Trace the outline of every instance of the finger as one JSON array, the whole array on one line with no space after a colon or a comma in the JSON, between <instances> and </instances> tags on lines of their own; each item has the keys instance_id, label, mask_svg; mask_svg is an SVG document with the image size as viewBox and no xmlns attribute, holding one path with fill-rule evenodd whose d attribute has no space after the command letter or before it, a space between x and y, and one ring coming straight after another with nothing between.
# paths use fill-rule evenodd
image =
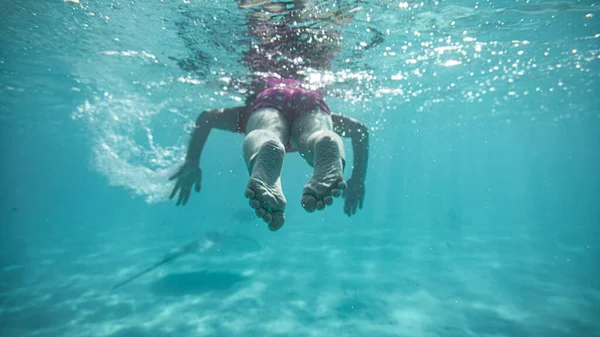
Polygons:
<instances>
[{"instance_id":1,"label":"finger","mask_svg":"<svg viewBox=\"0 0 600 337\"><path fill-rule=\"evenodd\" d=\"M362 209L363 205L364 198L361 198L359 201L359 208Z\"/></svg>"},{"instance_id":2,"label":"finger","mask_svg":"<svg viewBox=\"0 0 600 337\"><path fill-rule=\"evenodd\" d=\"M178 190L178 188L179 187L175 186L172 191L169 197L170 200L172 200L176 194Z\"/></svg>"},{"instance_id":3,"label":"finger","mask_svg":"<svg viewBox=\"0 0 600 337\"><path fill-rule=\"evenodd\" d=\"M173 199L175 195L176 195L178 190L179 190L180 182L178 181L175 185L170 196L170 199Z\"/></svg>"},{"instance_id":4,"label":"finger","mask_svg":"<svg viewBox=\"0 0 600 337\"><path fill-rule=\"evenodd\" d=\"M197 174L196 178L195 187L196 192L200 192L201 188L201 182L202 176L201 171Z\"/></svg>"},{"instance_id":5,"label":"finger","mask_svg":"<svg viewBox=\"0 0 600 337\"><path fill-rule=\"evenodd\" d=\"M179 196L177 204L178 206L181 205L185 196L185 187L181 187L180 189Z\"/></svg>"},{"instance_id":6,"label":"finger","mask_svg":"<svg viewBox=\"0 0 600 337\"><path fill-rule=\"evenodd\" d=\"M348 203L348 215L350 218L353 214L354 205L355 205L353 200L350 200Z\"/></svg>"},{"instance_id":7,"label":"finger","mask_svg":"<svg viewBox=\"0 0 600 337\"><path fill-rule=\"evenodd\" d=\"M185 194L183 202L184 207L186 205L190 197L191 193L191 187L185 190Z\"/></svg>"},{"instance_id":8,"label":"finger","mask_svg":"<svg viewBox=\"0 0 600 337\"><path fill-rule=\"evenodd\" d=\"M181 175L183 171L182 167L180 167L176 172L169 177L169 180L173 180L181 176Z\"/></svg>"}]
</instances>

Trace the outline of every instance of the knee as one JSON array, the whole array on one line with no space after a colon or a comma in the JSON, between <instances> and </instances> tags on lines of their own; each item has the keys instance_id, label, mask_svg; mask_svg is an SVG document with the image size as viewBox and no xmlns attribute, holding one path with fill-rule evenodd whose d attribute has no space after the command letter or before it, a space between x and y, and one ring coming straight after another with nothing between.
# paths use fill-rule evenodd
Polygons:
<instances>
[{"instance_id":1,"label":"knee","mask_svg":"<svg viewBox=\"0 0 600 337\"><path fill-rule=\"evenodd\" d=\"M268 130L262 129L258 129L250 132L246 135L244 142L249 143L257 144L259 145L268 142L278 143L283 145L279 136L275 132Z\"/></svg>"},{"instance_id":2,"label":"knee","mask_svg":"<svg viewBox=\"0 0 600 337\"><path fill-rule=\"evenodd\" d=\"M332 142L339 143L341 142L341 138L334 132L329 130L323 130L315 132L309 137L308 142L313 146L318 143L323 142L329 143Z\"/></svg>"},{"instance_id":3,"label":"knee","mask_svg":"<svg viewBox=\"0 0 600 337\"><path fill-rule=\"evenodd\" d=\"M254 130L247 134L244 141L244 152L246 159L257 153L259 149L263 146L269 146L276 150L280 150L285 152L285 147L281 140L276 133L268 130Z\"/></svg>"},{"instance_id":4,"label":"knee","mask_svg":"<svg viewBox=\"0 0 600 337\"><path fill-rule=\"evenodd\" d=\"M313 151L316 144L323 142L335 142L341 144L342 142L341 138L334 132L329 130L321 130L299 136L293 144L297 146L303 156L309 155Z\"/></svg>"},{"instance_id":5,"label":"knee","mask_svg":"<svg viewBox=\"0 0 600 337\"><path fill-rule=\"evenodd\" d=\"M262 149L262 147L266 147L274 151L285 153L286 150L284 145L279 138L275 137L267 140L263 142L260 146Z\"/></svg>"}]
</instances>

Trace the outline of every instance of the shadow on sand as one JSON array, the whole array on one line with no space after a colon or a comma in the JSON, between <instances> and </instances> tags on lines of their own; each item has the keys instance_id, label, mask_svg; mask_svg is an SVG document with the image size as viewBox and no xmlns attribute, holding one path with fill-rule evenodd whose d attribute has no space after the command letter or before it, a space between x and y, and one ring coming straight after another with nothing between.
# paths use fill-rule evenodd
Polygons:
<instances>
[{"instance_id":1,"label":"shadow on sand","mask_svg":"<svg viewBox=\"0 0 600 337\"><path fill-rule=\"evenodd\" d=\"M226 291L246 281L248 278L237 273L221 272L199 271L194 272L170 274L156 281L151 285L150 289L153 294L159 296L180 296L198 294L217 291Z\"/></svg>"}]
</instances>

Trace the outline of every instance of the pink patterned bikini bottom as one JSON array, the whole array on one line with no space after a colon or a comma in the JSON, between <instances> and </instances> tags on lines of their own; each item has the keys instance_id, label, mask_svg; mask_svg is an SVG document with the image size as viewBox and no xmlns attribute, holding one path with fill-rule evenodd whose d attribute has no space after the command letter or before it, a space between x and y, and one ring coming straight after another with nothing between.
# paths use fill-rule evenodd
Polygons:
<instances>
[{"instance_id":1,"label":"pink patterned bikini bottom","mask_svg":"<svg viewBox=\"0 0 600 337\"><path fill-rule=\"evenodd\" d=\"M301 115L318 109L331 115L331 112L324 100L321 92L314 90L303 88L300 81L291 79L267 78L263 79L267 85L267 88L260 92L255 99L249 106L249 112L244 120L239 122L244 124L239 126L239 129L244 130L247 119L253 112L259 109L269 107L277 110L284 114L290 125ZM286 151L291 152L297 151L288 143L286 146Z\"/></svg>"}]
</instances>

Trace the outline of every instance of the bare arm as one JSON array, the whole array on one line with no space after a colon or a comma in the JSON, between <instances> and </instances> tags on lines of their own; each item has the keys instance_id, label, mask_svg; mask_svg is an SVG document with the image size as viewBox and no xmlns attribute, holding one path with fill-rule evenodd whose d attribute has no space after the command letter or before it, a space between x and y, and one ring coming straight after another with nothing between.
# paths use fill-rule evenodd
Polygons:
<instances>
[{"instance_id":1,"label":"bare arm","mask_svg":"<svg viewBox=\"0 0 600 337\"><path fill-rule=\"evenodd\" d=\"M333 114L331 115L333 123L334 131L343 137L347 137L351 138L352 143L354 163L353 164L352 178L357 178L364 181L367 171L369 144L368 145L369 139L368 128L358 120L337 114Z\"/></svg>"},{"instance_id":2,"label":"bare arm","mask_svg":"<svg viewBox=\"0 0 600 337\"><path fill-rule=\"evenodd\" d=\"M192 186L196 192L200 192L201 186L202 172L199 165L201 153L212 128L236 132L238 127L238 121L244 111L243 107L232 108L213 110L208 110L201 113L196 120L194 130L192 134L186 156L185 163L179 168L177 172L168 179L177 181L170 195L171 200L179 193L177 205L186 205L191 195Z\"/></svg>"},{"instance_id":3,"label":"bare arm","mask_svg":"<svg viewBox=\"0 0 600 337\"><path fill-rule=\"evenodd\" d=\"M211 129L214 128L227 131L236 132L238 125L238 120L241 115L243 107L237 107L233 108L229 108L213 110L207 110L200 113L195 123L195 127L190 140L186 156L186 163L199 164L201 154Z\"/></svg>"}]
</instances>

